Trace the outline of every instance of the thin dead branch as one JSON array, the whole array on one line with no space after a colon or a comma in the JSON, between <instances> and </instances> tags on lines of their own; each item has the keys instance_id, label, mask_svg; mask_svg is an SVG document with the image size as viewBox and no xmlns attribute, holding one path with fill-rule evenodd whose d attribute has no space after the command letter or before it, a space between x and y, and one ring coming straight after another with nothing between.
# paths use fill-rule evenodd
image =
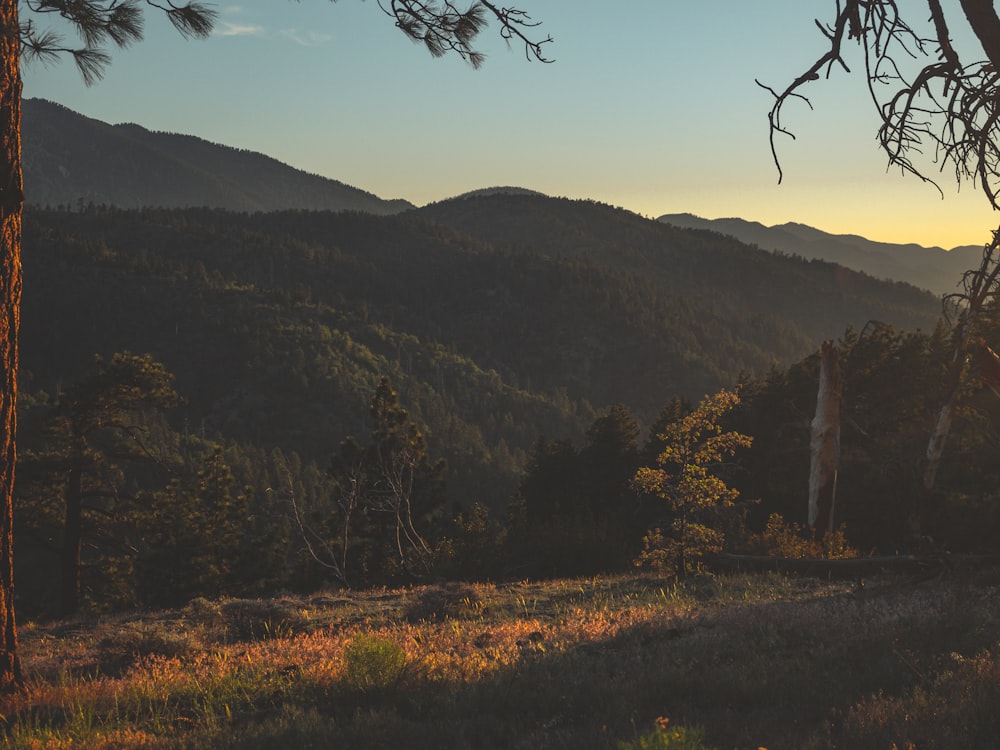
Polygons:
<instances>
[{"instance_id":1,"label":"thin dead branch","mask_svg":"<svg viewBox=\"0 0 1000 750\"><path fill-rule=\"evenodd\" d=\"M990 0L960 0L969 27L980 42L987 59L965 59L981 51L958 50L954 43L953 19L948 20L939 0L926 0L929 17L922 31L903 17L896 0L837 0L832 22L815 22L827 41L821 54L809 67L782 90L758 82L774 99L769 115L771 151L781 183L783 173L776 143L779 136L795 137L783 119L787 103L797 100L812 106L803 92L807 84L830 75L834 66L850 72L844 53L848 42L856 42L863 58L869 95L880 120L877 139L890 165L938 187L927 168L932 165L940 173L950 166L958 183L969 180L977 184L994 208L1000 208L1000 158L998 120L1000 116L1000 42L996 41L1000 23Z\"/></svg>"}]
</instances>

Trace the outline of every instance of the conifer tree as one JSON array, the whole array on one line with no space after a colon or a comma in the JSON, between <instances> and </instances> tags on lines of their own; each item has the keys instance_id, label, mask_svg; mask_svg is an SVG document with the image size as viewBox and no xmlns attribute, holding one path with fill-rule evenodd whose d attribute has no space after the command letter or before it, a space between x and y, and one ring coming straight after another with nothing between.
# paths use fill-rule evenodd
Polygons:
<instances>
[{"instance_id":1,"label":"conifer tree","mask_svg":"<svg viewBox=\"0 0 1000 750\"><path fill-rule=\"evenodd\" d=\"M140 562L141 598L144 604L156 606L179 606L197 596L216 596L223 592L231 593L241 568L251 553L242 546L248 531L248 506L246 494L235 487L235 478L220 446L208 444L202 448L203 454L164 490L153 494L145 522L143 552Z\"/></svg>"},{"instance_id":2,"label":"conifer tree","mask_svg":"<svg viewBox=\"0 0 1000 750\"><path fill-rule=\"evenodd\" d=\"M635 475L634 485L637 490L662 498L673 517L669 539L664 537L660 529L653 529L647 538L644 560L656 566L671 567L681 576L693 570L702 555L722 549L723 534L719 527L719 516L733 507L740 493L719 477L719 469L739 448L750 448L753 439L737 431L728 431L723 428L722 419L739 404L739 394L722 390L716 395L706 398L690 413L666 427L659 437L664 447L656 461L657 467L641 467Z\"/></svg>"},{"instance_id":3,"label":"conifer tree","mask_svg":"<svg viewBox=\"0 0 1000 750\"><path fill-rule=\"evenodd\" d=\"M97 357L95 372L70 386L55 402L45 428L45 445L43 450L26 453L24 457L44 482L33 503L36 509L56 503L60 506L55 523L59 529L60 584L58 614L64 617L75 613L80 604L83 541L122 521L128 513L129 498L123 487L126 465L154 461L144 425L145 412L166 410L177 404L179 398L173 387L173 376L158 362L148 355L136 355L126 352L115 354L109 362ZM19 496L25 496L30 488L19 490Z\"/></svg>"}]
</instances>

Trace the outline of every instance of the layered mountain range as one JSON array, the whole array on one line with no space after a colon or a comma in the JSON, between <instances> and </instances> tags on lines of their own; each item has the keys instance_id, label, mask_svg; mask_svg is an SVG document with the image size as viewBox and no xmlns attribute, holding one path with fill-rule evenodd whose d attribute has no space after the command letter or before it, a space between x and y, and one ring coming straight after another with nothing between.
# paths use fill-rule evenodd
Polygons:
<instances>
[{"instance_id":1,"label":"layered mountain range","mask_svg":"<svg viewBox=\"0 0 1000 750\"><path fill-rule=\"evenodd\" d=\"M39 206L112 205L125 208L152 207L207 207L248 212L296 209L340 211L351 209L384 216L415 208L403 199L387 200L344 183L295 169L262 154L213 143L194 136L150 131L136 124L113 125L83 116L61 105L41 99L23 101L23 142L24 174L27 202ZM661 215L659 221L683 228L707 230L730 236L761 249L832 262L880 278L909 283L941 295L954 291L963 271L977 265L981 246L966 246L949 249L877 242L855 235L834 235L796 222L770 226L738 218L706 219L685 212ZM478 197L500 193L542 195L534 191L514 187L473 190L460 197Z\"/></svg>"},{"instance_id":2,"label":"layered mountain range","mask_svg":"<svg viewBox=\"0 0 1000 750\"><path fill-rule=\"evenodd\" d=\"M662 215L658 220L678 227L714 231L762 249L832 262L881 278L902 281L942 294L954 293L964 271L978 266L983 246L961 246L946 250L939 247L925 247L914 243L900 244L876 242L857 235L835 235L798 223L788 223L772 226L737 218L706 219L687 213Z\"/></svg>"}]
</instances>

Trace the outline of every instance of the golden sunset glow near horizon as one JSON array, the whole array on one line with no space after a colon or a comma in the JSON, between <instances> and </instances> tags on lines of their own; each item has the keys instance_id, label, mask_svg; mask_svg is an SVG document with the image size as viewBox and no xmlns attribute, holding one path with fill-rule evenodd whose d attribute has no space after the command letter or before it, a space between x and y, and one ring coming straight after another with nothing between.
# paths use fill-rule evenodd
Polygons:
<instances>
[{"instance_id":1,"label":"golden sunset glow near horizon","mask_svg":"<svg viewBox=\"0 0 1000 750\"><path fill-rule=\"evenodd\" d=\"M958 187L949 166L942 175L931 160L920 164L941 189L887 167L876 142L877 121L858 59L850 75L837 69L807 90L813 108L794 101L784 115L796 138L778 139L784 178L780 185L768 142L767 114L772 98L754 79L781 89L823 52L824 39L813 22L833 15L833 0L768 0L754 4L725 1L690 3L636 0L620 10L592 0L564 3L527 0L515 4L541 23L537 35L555 38L544 49L554 63L528 62L521 46L505 44L491 28L478 40L488 59L478 72L455 55L437 59L405 38L372 0L294 3L248 0L240 4L218 4L219 19L212 39L192 42L180 38L165 19L150 14L144 42L116 53L103 81L87 89L71 63L27 66L23 95L53 100L85 115L111 123L134 122L152 130L191 134L214 142L264 153L288 164L390 198L403 198L419 205L489 186L520 186L553 195L607 202L649 217L685 212L711 219L737 217L769 225L797 222L836 234L858 234L877 241L945 247L986 244L1000 220L973 182Z\"/></svg>"}]
</instances>

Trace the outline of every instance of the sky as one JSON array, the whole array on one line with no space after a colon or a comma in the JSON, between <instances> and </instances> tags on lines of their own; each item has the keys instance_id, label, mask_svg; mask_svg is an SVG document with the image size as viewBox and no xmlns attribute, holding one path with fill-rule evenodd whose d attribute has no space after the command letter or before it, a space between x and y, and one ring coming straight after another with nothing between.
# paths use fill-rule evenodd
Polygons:
<instances>
[{"instance_id":1,"label":"sky","mask_svg":"<svg viewBox=\"0 0 1000 750\"><path fill-rule=\"evenodd\" d=\"M809 103L790 104L784 119L797 138L778 141L784 177L780 185L769 147L767 116L772 97L754 79L781 89L822 53L824 41L813 20L832 16L834 0L515 0L554 41L544 47L551 64L527 60L522 46L507 46L492 27L478 39L487 63L477 71L455 55L436 59L401 34L375 0L245 0L213 4L219 15L212 38L187 41L149 7L144 41L115 52L103 80L87 88L70 61L26 66L23 96L53 100L89 117L112 123L133 122L152 130L195 135L217 143L261 152L295 167L338 180L386 198L404 198L419 205L489 186L520 186L553 195L602 201L649 217L686 212L709 218L737 217L770 225L796 221L833 233L858 234L874 240L945 247L986 244L1000 221L973 183L960 186L930 160L925 165L942 190L890 169L876 142L877 120L859 65L812 84ZM904 9L916 0L899 0Z\"/></svg>"}]
</instances>

